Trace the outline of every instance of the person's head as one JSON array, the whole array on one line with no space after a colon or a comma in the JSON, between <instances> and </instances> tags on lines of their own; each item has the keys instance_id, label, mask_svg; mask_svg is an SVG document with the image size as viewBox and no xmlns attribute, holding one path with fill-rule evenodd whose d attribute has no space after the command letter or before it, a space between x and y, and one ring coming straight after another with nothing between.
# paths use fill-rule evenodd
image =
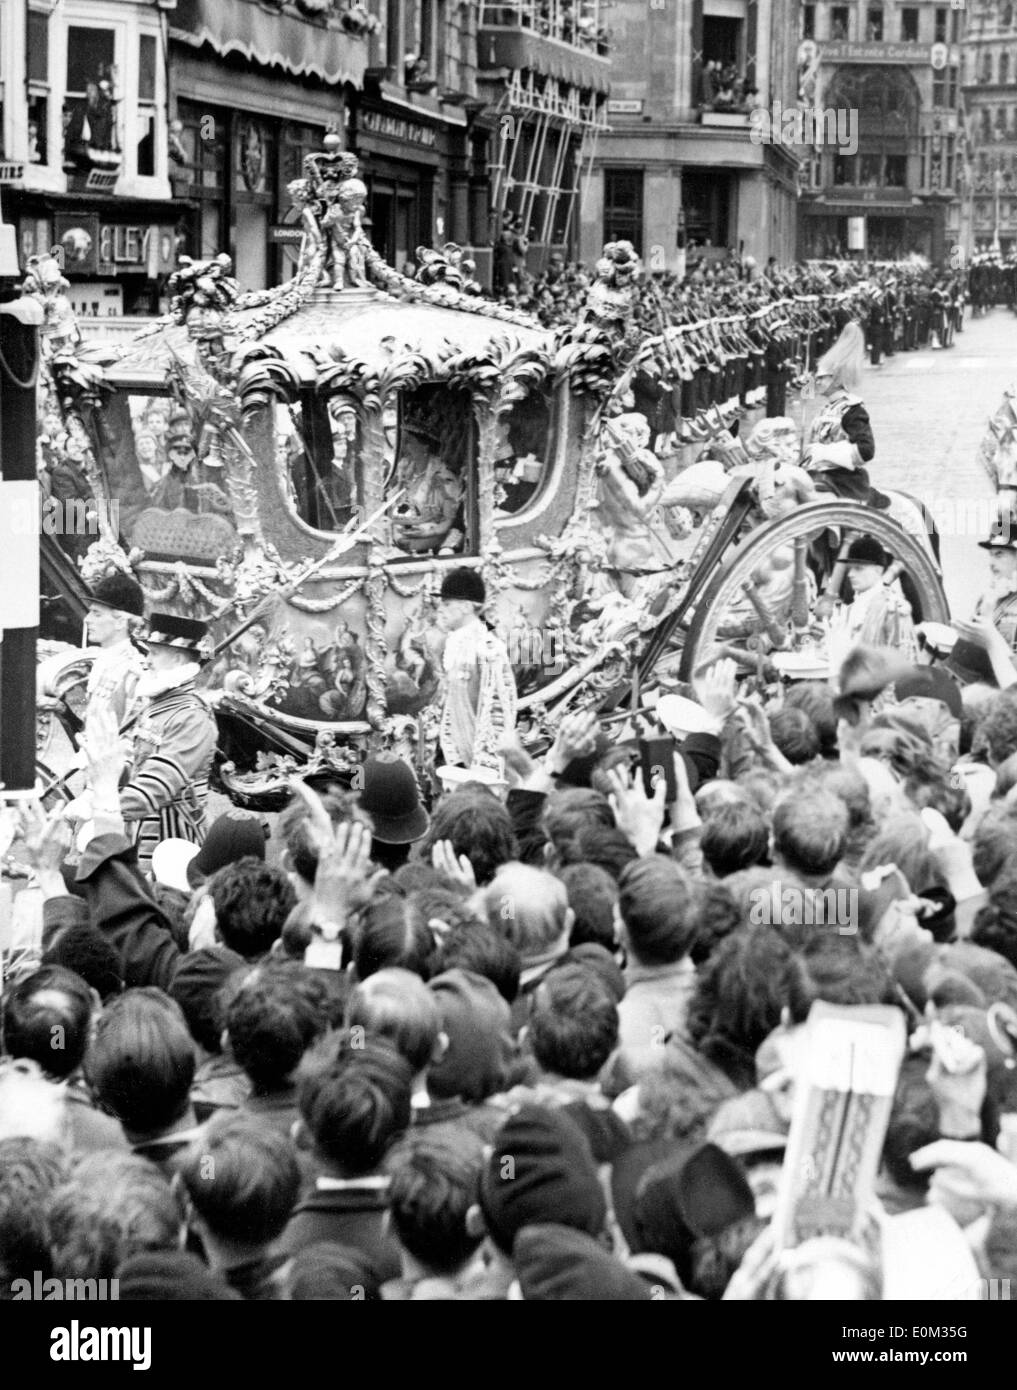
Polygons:
<instances>
[{"instance_id":1,"label":"person's head","mask_svg":"<svg viewBox=\"0 0 1017 1390\"><path fill-rule=\"evenodd\" d=\"M488 883L500 866L518 858L518 847L511 818L504 804L491 791L479 786L473 786L456 791L441 800L434 812L429 833L421 843L423 856L429 858L433 846L440 840L449 840L457 857L464 855L471 861L477 884L482 887Z\"/></svg>"},{"instance_id":2,"label":"person's head","mask_svg":"<svg viewBox=\"0 0 1017 1390\"><path fill-rule=\"evenodd\" d=\"M679 866L672 860L657 855L637 860L625 868L620 880L620 894L616 910L626 951L636 963L645 966L658 966L676 963L687 955L696 934L694 886Z\"/></svg>"},{"instance_id":3,"label":"person's head","mask_svg":"<svg viewBox=\"0 0 1017 1390\"><path fill-rule=\"evenodd\" d=\"M283 850L281 862L284 869L296 877L305 895L313 889L318 861L318 849L309 828L310 811L305 801L300 797L295 796L280 816L276 828ZM320 797L333 826L355 821L370 826L369 818L361 808L357 797L351 793L333 789Z\"/></svg>"},{"instance_id":4,"label":"person's head","mask_svg":"<svg viewBox=\"0 0 1017 1390\"><path fill-rule=\"evenodd\" d=\"M460 629L479 615L486 600L486 591L483 579L477 570L466 567L460 567L450 571L443 580L440 593L439 623L447 632Z\"/></svg>"},{"instance_id":5,"label":"person's head","mask_svg":"<svg viewBox=\"0 0 1017 1390\"><path fill-rule=\"evenodd\" d=\"M283 1296L285 1301L377 1301L381 1296L376 1264L366 1253L355 1247L322 1241L302 1248L283 1270Z\"/></svg>"},{"instance_id":6,"label":"person's head","mask_svg":"<svg viewBox=\"0 0 1017 1390\"><path fill-rule=\"evenodd\" d=\"M37 1270L44 1279L51 1275L52 1265L48 1238L47 1213L53 1193L66 1178L67 1173L65 1153L56 1145L25 1137L0 1140L0 1302L12 1299L14 1281L25 1278L31 1284Z\"/></svg>"},{"instance_id":7,"label":"person's head","mask_svg":"<svg viewBox=\"0 0 1017 1390\"><path fill-rule=\"evenodd\" d=\"M159 675L165 675L201 660L207 635L207 624L201 621L167 614L152 614L144 640L138 640L145 655L145 665L148 670Z\"/></svg>"},{"instance_id":8,"label":"person's head","mask_svg":"<svg viewBox=\"0 0 1017 1390\"><path fill-rule=\"evenodd\" d=\"M502 931L491 927L488 923L469 920L455 925L440 939L439 952L435 967L435 975L456 969L472 972L490 981L504 1000L511 1006L519 992L522 965L518 950Z\"/></svg>"},{"instance_id":9,"label":"person's head","mask_svg":"<svg viewBox=\"0 0 1017 1390\"><path fill-rule=\"evenodd\" d=\"M809 718L819 737L822 756L829 756L835 753L837 748L837 721L833 706L833 690L827 683L817 681L793 682L784 695L784 709L796 709L805 713Z\"/></svg>"},{"instance_id":10,"label":"person's head","mask_svg":"<svg viewBox=\"0 0 1017 1390\"><path fill-rule=\"evenodd\" d=\"M577 863L593 864L602 868L618 881L626 867L638 858L638 854L629 838L619 828L593 824L580 826L573 837L564 842L559 851L560 864L564 867Z\"/></svg>"},{"instance_id":11,"label":"person's head","mask_svg":"<svg viewBox=\"0 0 1017 1390\"><path fill-rule=\"evenodd\" d=\"M856 595L866 592L880 584L889 559L879 542L868 536L862 536L851 542L847 557L847 574L853 590Z\"/></svg>"},{"instance_id":12,"label":"person's head","mask_svg":"<svg viewBox=\"0 0 1017 1390\"><path fill-rule=\"evenodd\" d=\"M48 1218L54 1275L64 1278L113 1279L125 1260L142 1252L171 1251L179 1248L183 1218L170 1184L157 1167L138 1155L107 1150L83 1156L76 1164L69 1180L53 1194Z\"/></svg>"},{"instance_id":13,"label":"person's head","mask_svg":"<svg viewBox=\"0 0 1017 1390\"><path fill-rule=\"evenodd\" d=\"M214 906L217 934L224 944L246 960L254 961L267 954L281 934L284 923L296 903L296 895L287 875L281 870L267 865L253 857L246 857L217 871L208 881L207 890Z\"/></svg>"},{"instance_id":14,"label":"person's head","mask_svg":"<svg viewBox=\"0 0 1017 1390\"><path fill-rule=\"evenodd\" d=\"M85 1064L86 1077L98 1102L119 1120L128 1136L140 1139L161 1132L186 1115L195 1068L195 1050L181 1008L158 988L132 988L116 998L101 1014Z\"/></svg>"},{"instance_id":15,"label":"person's head","mask_svg":"<svg viewBox=\"0 0 1017 1390\"><path fill-rule=\"evenodd\" d=\"M91 600L85 619L88 637L91 643L103 649L112 646L128 637L133 623L144 616L144 592L139 584L129 576L119 572L99 580L91 591Z\"/></svg>"},{"instance_id":16,"label":"person's head","mask_svg":"<svg viewBox=\"0 0 1017 1390\"><path fill-rule=\"evenodd\" d=\"M31 1059L49 1076L59 1080L72 1075L82 1063L88 1045L94 1002L91 989L80 976L58 965L45 965L32 974L9 986L2 999L2 1039L4 1053L13 1059Z\"/></svg>"},{"instance_id":17,"label":"person's head","mask_svg":"<svg viewBox=\"0 0 1017 1390\"><path fill-rule=\"evenodd\" d=\"M412 844L423 838L429 828L429 816L422 806L416 778L411 767L404 761L390 754L368 758L358 772L360 807L370 818L373 825L372 842L372 859L385 867L393 869L405 862Z\"/></svg>"},{"instance_id":18,"label":"person's head","mask_svg":"<svg viewBox=\"0 0 1017 1390\"><path fill-rule=\"evenodd\" d=\"M765 863L769 854L769 827L763 815L753 804L734 802L721 807L706 819L702 830L700 844L704 860L719 879L749 867Z\"/></svg>"},{"instance_id":19,"label":"person's head","mask_svg":"<svg viewBox=\"0 0 1017 1390\"><path fill-rule=\"evenodd\" d=\"M386 968L372 974L353 989L347 1004L345 1024L348 1029L355 1030L368 1037L381 1037L392 1043L417 1076L425 1072L432 1063L439 1060L445 1044L441 1028L441 1015L434 995L418 974L401 968Z\"/></svg>"},{"instance_id":20,"label":"person's head","mask_svg":"<svg viewBox=\"0 0 1017 1390\"><path fill-rule=\"evenodd\" d=\"M510 1260L517 1233L525 1226L549 1221L600 1237L605 1225L608 1211L588 1137L565 1108L556 1111L528 1103L512 1114L502 1127L481 1173L480 1204L488 1237L502 1257Z\"/></svg>"},{"instance_id":21,"label":"person's head","mask_svg":"<svg viewBox=\"0 0 1017 1390\"><path fill-rule=\"evenodd\" d=\"M439 1100L457 1096L469 1103L478 1104L504 1089L515 1052L509 1005L490 979L462 967L446 968L428 983L439 1010L444 1046L441 1056L428 1073L428 1092Z\"/></svg>"},{"instance_id":22,"label":"person's head","mask_svg":"<svg viewBox=\"0 0 1017 1390\"><path fill-rule=\"evenodd\" d=\"M618 887L614 878L602 867L592 864L573 864L562 869L559 876L565 885L569 906L575 915L569 942L570 948L588 943L598 944L613 953L617 946L614 916L614 908L618 895Z\"/></svg>"},{"instance_id":23,"label":"person's head","mask_svg":"<svg viewBox=\"0 0 1017 1390\"><path fill-rule=\"evenodd\" d=\"M124 985L120 956L107 937L93 924L86 922L76 922L57 934L44 953L43 965L60 967L77 975L93 990L101 1001L105 1002L120 992Z\"/></svg>"},{"instance_id":24,"label":"person's head","mask_svg":"<svg viewBox=\"0 0 1017 1390\"><path fill-rule=\"evenodd\" d=\"M606 796L591 788L581 787L559 788L548 799L543 816L543 827L554 850L560 854L564 846L575 838L580 831L589 827L614 828L614 816Z\"/></svg>"},{"instance_id":25,"label":"person's head","mask_svg":"<svg viewBox=\"0 0 1017 1390\"><path fill-rule=\"evenodd\" d=\"M380 1038L355 1039L347 1032L335 1032L322 1039L305 1057L298 1076L298 1101L302 1124L319 1158L350 1179L376 1172L395 1140L410 1127L413 1070L390 1042Z\"/></svg>"},{"instance_id":26,"label":"person's head","mask_svg":"<svg viewBox=\"0 0 1017 1390\"><path fill-rule=\"evenodd\" d=\"M773 817L773 855L775 863L807 878L828 878L842 857L848 836L848 813L842 801L833 793L822 788L801 787L790 790L777 801Z\"/></svg>"},{"instance_id":27,"label":"person's head","mask_svg":"<svg viewBox=\"0 0 1017 1390\"><path fill-rule=\"evenodd\" d=\"M490 927L501 931L518 950L524 970L549 963L567 950L573 919L564 884L548 871L519 863L509 863L501 867L483 892L483 901Z\"/></svg>"},{"instance_id":28,"label":"person's head","mask_svg":"<svg viewBox=\"0 0 1017 1390\"><path fill-rule=\"evenodd\" d=\"M782 1021L786 1009L793 1024L805 1021L813 998L799 954L771 926L738 929L721 942L698 973L687 1019L687 1035L700 1052L728 1075L736 1084L748 1088L755 1084L755 1054L762 1042Z\"/></svg>"},{"instance_id":29,"label":"person's head","mask_svg":"<svg viewBox=\"0 0 1017 1390\"><path fill-rule=\"evenodd\" d=\"M256 1116L238 1113L214 1116L185 1153L179 1169L180 1179L192 1206L199 1234L218 1242L243 1246L264 1246L281 1235L299 1195L300 1172L291 1138L262 1123Z\"/></svg>"},{"instance_id":30,"label":"person's head","mask_svg":"<svg viewBox=\"0 0 1017 1390\"><path fill-rule=\"evenodd\" d=\"M1017 868L1017 817L1008 811L999 810L986 814L979 823L972 844L972 858L974 870L983 888L988 888L1012 864Z\"/></svg>"},{"instance_id":31,"label":"person's head","mask_svg":"<svg viewBox=\"0 0 1017 1390\"><path fill-rule=\"evenodd\" d=\"M479 1183L484 1160L483 1143L469 1131L461 1128L454 1143L425 1135L415 1136L397 1148L389 1165L391 1181L388 1193L388 1208L392 1225L403 1251L427 1274L454 1276L467 1264L480 1245L484 1235L472 1215L479 1198Z\"/></svg>"},{"instance_id":32,"label":"person's head","mask_svg":"<svg viewBox=\"0 0 1017 1390\"><path fill-rule=\"evenodd\" d=\"M816 387L822 395L833 395L840 391L855 392L860 387L865 356L865 335L859 324L853 321L845 326L836 342L819 360L816 371Z\"/></svg>"},{"instance_id":33,"label":"person's head","mask_svg":"<svg viewBox=\"0 0 1017 1390\"><path fill-rule=\"evenodd\" d=\"M910 1164L911 1153L939 1139L940 1119L936 1098L927 1079L929 1057L915 1054L905 1057L900 1070L882 1151L882 1166L899 1190L921 1195L928 1189L929 1175L925 1172L917 1172Z\"/></svg>"},{"instance_id":34,"label":"person's head","mask_svg":"<svg viewBox=\"0 0 1017 1390\"><path fill-rule=\"evenodd\" d=\"M821 753L821 742L819 733L805 709L789 706L776 711L769 716L770 731L775 747L794 766L810 763Z\"/></svg>"},{"instance_id":35,"label":"person's head","mask_svg":"<svg viewBox=\"0 0 1017 1390\"><path fill-rule=\"evenodd\" d=\"M281 1090L289 1085L302 1058L312 1043L324 1033L329 1023L330 994L327 987L315 971L293 961L268 961L255 967L240 984L226 1008L225 1022L231 1050L236 1061L248 1077L256 1093L263 1094Z\"/></svg>"},{"instance_id":36,"label":"person's head","mask_svg":"<svg viewBox=\"0 0 1017 1390\"><path fill-rule=\"evenodd\" d=\"M432 974L436 949L436 937L416 896L396 893L374 898L358 913L353 935L353 962L358 980L364 981L379 970L394 968L406 969L426 980Z\"/></svg>"},{"instance_id":37,"label":"person's head","mask_svg":"<svg viewBox=\"0 0 1017 1390\"><path fill-rule=\"evenodd\" d=\"M743 924L745 917L726 883L704 880L696 886L696 929L694 939L689 951L689 957L697 967L708 959L720 942Z\"/></svg>"},{"instance_id":38,"label":"person's head","mask_svg":"<svg viewBox=\"0 0 1017 1390\"><path fill-rule=\"evenodd\" d=\"M988 901L978 910L970 936L972 943L997 953L1017 967L1017 868L1010 867L995 879L988 892Z\"/></svg>"},{"instance_id":39,"label":"person's head","mask_svg":"<svg viewBox=\"0 0 1017 1390\"><path fill-rule=\"evenodd\" d=\"M1008 689L1000 692L989 702L982 715L978 728L979 741L986 749L990 765L994 768L998 767L1017 750L1017 692Z\"/></svg>"},{"instance_id":40,"label":"person's head","mask_svg":"<svg viewBox=\"0 0 1017 1390\"><path fill-rule=\"evenodd\" d=\"M599 974L588 966L567 963L549 971L535 991L528 1025L527 1038L532 1053L543 1072L582 1081L594 1079L617 1046L619 1023L616 999Z\"/></svg>"}]
</instances>

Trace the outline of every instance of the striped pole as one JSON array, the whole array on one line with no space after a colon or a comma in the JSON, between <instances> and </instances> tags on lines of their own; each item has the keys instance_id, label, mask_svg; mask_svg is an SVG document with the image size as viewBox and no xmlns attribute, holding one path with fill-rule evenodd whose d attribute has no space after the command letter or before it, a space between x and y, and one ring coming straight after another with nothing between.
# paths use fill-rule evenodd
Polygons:
<instances>
[{"instance_id":1,"label":"striped pole","mask_svg":"<svg viewBox=\"0 0 1017 1390\"><path fill-rule=\"evenodd\" d=\"M35 785L35 685L36 643L39 620L39 491L36 468L36 384L39 348L38 329L44 315L36 301L20 296L0 303L0 780L4 796L31 794Z\"/></svg>"}]
</instances>

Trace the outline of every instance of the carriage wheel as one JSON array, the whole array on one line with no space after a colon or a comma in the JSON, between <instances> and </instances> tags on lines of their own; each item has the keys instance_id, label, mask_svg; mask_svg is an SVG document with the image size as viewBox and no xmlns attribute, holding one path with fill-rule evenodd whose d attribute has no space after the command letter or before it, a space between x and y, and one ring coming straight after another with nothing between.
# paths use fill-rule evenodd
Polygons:
<instances>
[{"instance_id":1,"label":"carriage wheel","mask_svg":"<svg viewBox=\"0 0 1017 1390\"><path fill-rule=\"evenodd\" d=\"M688 623L680 668L681 679L689 680L700 659L723 640L718 635L723 621L736 602L744 602L754 574L779 547L793 546L796 569L803 568L806 548L828 528L872 536L905 567L904 587L916 621L949 622L949 608L935 562L930 552L889 517L862 504L845 501L822 501L801 506L784 518L758 526L728 555L704 590ZM807 614L795 612L782 624L790 636L789 647L794 647L794 631L804 629Z\"/></svg>"}]
</instances>

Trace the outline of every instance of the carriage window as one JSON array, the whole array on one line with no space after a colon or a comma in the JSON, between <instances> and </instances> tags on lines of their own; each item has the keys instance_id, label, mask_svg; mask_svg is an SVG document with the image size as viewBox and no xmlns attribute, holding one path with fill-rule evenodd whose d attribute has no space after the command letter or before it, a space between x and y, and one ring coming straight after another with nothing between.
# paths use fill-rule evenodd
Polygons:
<instances>
[{"instance_id":1,"label":"carriage window","mask_svg":"<svg viewBox=\"0 0 1017 1390\"><path fill-rule=\"evenodd\" d=\"M498 443L495 453L495 496L496 516L512 515L524 509L537 494L546 471L551 467L551 413L549 392L535 390L497 417Z\"/></svg>"},{"instance_id":2,"label":"carriage window","mask_svg":"<svg viewBox=\"0 0 1017 1390\"><path fill-rule=\"evenodd\" d=\"M337 395L326 398L307 393L299 403L276 407L276 465L283 491L296 515L315 529L329 532L342 531L355 514L359 496L360 459L363 442L363 428L358 404L349 396Z\"/></svg>"},{"instance_id":3,"label":"carriage window","mask_svg":"<svg viewBox=\"0 0 1017 1390\"><path fill-rule=\"evenodd\" d=\"M476 549L474 488L476 445L472 406L468 392L437 386L424 386L401 394L394 460L385 472L384 499L402 492L390 512L393 549L408 555L473 553Z\"/></svg>"},{"instance_id":4,"label":"carriage window","mask_svg":"<svg viewBox=\"0 0 1017 1390\"><path fill-rule=\"evenodd\" d=\"M202 564L214 564L217 559L231 553L239 543L219 441L184 405L171 397L114 393L105 404L97 425L102 439L102 457L109 494L119 500L119 521L122 537L154 559L183 559Z\"/></svg>"}]
</instances>

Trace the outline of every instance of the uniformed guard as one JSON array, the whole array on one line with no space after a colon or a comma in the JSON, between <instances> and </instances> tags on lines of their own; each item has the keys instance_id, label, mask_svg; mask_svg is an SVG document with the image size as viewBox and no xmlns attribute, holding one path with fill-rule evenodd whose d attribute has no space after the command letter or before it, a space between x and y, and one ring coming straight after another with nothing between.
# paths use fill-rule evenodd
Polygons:
<instances>
[{"instance_id":1,"label":"uniformed guard","mask_svg":"<svg viewBox=\"0 0 1017 1390\"><path fill-rule=\"evenodd\" d=\"M89 674L87 688L89 707L101 704L112 709L120 728L139 711L141 702L136 691L145 670L142 655L131 639L132 627L139 625L144 616L144 591L134 579L123 573L115 573L98 581L91 591L91 602L85 620L89 642L98 649Z\"/></svg>"},{"instance_id":2,"label":"uniformed guard","mask_svg":"<svg viewBox=\"0 0 1017 1390\"><path fill-rule=\"evenodd\" d=\"M217 739L216 720L194 685L202 662L210 655L207 624L175 615L153 614L142 647L146 654L147 669L137 689L148 700L135 728L133 765L127 783L121 789L121 809L129 833L137 843L139 863L147 870L155 844L166 838L182 838L201 844L206 830L205 811L209 775Z\"/></svg>"}]
</instances>

